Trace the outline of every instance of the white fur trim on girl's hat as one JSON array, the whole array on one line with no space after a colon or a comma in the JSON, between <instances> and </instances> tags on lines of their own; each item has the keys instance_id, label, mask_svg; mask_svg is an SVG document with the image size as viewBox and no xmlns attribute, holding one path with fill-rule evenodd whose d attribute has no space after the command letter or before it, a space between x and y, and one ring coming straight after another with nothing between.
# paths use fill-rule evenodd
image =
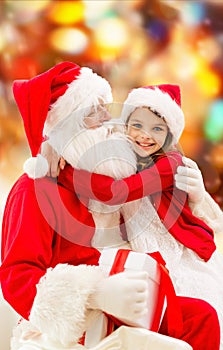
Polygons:
<instances>
[{"instance_id":1,"label":"white fur trim on girl's hat","mask_svg":"<svg viewBox=\"0 0 223 350\"><path fill-rule=\"evenodd\" d=\"M181 102L180 89L178 85L164 84L163 85L140 87L142 88L133 89L129 94L127 98L124 103L123 109L121 114L121 118L125 124L128 120L129 116L133 113L136 108L141 107L147 107L165 119L170 131L173 136L173 143L177 143L181 135L185 125L184 116L183 112L181 108Z\"/></svg>"},{"instance_id":2,"label":"white fur trim on girl's hat","mask_svg":"<svg viewBox=\"0 0 223 350\"><path fill-rule=\"evenodd\" d=\"M111 88L108 82L88 68L82 68L71 62L61 62L45 72L29 80L18 80L14 82L13 87L14 96L23 119L25 131L32 155L32 158L26 162L25 169L29 177L34 178L42 177L46 175L48 171L48 167L46 167L46 162L43 157L39 157L38 161L33 159L39 154L42 142L45 136L49 134L53 131L53 140L52 144L58 145L65 139L58 136L56 131L59 130L59 135L64 129L63 136L71 137L68 131L66 135L66 129L74 130L74 128L70 128L71 124L79 123L83 122L83 118L92 106L96 106L99 102L99 99L106 103L110 103L112 100ZM34 169L37 165L40 169ZM70 122L66 123L67 119Z\"/></svg>"}]
</instances>

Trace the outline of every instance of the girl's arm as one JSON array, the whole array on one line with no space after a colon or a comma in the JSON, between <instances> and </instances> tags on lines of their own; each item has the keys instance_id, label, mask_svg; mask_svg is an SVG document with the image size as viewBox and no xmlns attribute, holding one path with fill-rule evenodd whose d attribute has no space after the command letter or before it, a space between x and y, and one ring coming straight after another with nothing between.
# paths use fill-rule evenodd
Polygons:
<instances>
[{"instance_id":1,"label":"girl's arm","mask_svg":"<svg viewBox=\"0 0 223 350\"><path fill-rule=\"evenodd\" d=\"M64 185L82 196L104 202L110 205L116 205L135 200L155 193L170 190L173 186L174 180L173 176L175 173L178 166L182 164L181 155L176 152L171 152L162 157L150 168L122 180L114 180L113 178L103 175L86 172L88 171L74 169L68 166L65 170L60 172L58 181L63 183Z\"/></svg>"}]
</instances>

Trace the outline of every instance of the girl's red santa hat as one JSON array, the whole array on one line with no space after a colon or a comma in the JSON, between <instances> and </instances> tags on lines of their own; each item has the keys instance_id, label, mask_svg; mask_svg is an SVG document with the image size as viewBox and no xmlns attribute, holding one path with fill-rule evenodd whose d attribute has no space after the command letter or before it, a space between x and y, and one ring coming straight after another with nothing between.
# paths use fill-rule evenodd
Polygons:
<instances>
[{"instance_id":1,"label":"girl's red santa hat","mask_svg":"<svg viewBox=\"0 0 223 350\"><path fill-rule=\"evenodd\" d=\"M184 116L183 112L181 108L181 97L180 88L178 85L164 84L159 85L149 86L134 89L129 93L122 110L121 119L126 123L128 119L135 109L141 107L148 107L152 111L157 114L165 120L173 137L173 143L177 143L181 135L185 125Z\"/></svg>"},{"instance_id":2,"label":"girl's red santa hat","mask_svg":"<svg viewBox=\"0 0 223 350\"><path fill-rule=\"evenodd\" d=\"M26 134L32 155L24 164L24 171L32 178L38 178L46 175L48 171L48 163L46 159L39 154L41 145L45 138L51 138L52 133L53 146L57 145L60 150L60 143L67 142L71 134L76 129L71 126L76 123L75 118L78 118L78 122L82 127L84 117L88 115L92 107L96 107L101 102L108 103L112 102L112 97L111 88L108 82L90 69L86 67L81 67L71 62L62 62L45 72L29 80L16 80L13 85L13 90L14 96L23 119Z\"/></svg>"}]
</instances>

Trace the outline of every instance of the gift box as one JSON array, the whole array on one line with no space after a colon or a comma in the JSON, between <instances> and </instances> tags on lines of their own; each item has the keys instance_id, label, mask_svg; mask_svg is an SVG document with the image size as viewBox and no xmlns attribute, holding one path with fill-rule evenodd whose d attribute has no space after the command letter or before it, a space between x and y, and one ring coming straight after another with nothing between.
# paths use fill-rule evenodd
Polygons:
<instances>
[{"instance_id":1,"label":"gift box","mask_svg":"<svg viewBox=\"0 0 223 350\"><path fill-rule=\"evenodd\" d=\"M168 330L177 337L182 328L182 316L178 301L170 278L167 270L165 267L165 262L162 257L158 252L149 254L131 251L127 249L105 248L102 252L99 261L99 265L104 271L107 276L126 271L146 271L148 274L148 302L147 300L148 311L146 315L139 319L125 320L116 320L113 316L102 313L98 317L92 328L86 331L84 345L88 348L96 345L101 340L110 334L114 329L112 327L112 323L120 326L124 324L134 327L138 327L157 332L161 323L163 314L167 305L167 312Z\"/></svg>"},{"instance_id":2,"label":"gift box","mask_svg":"<svg viewBox=\"0 0 223 350\"><path fill-rule=\"evenodd\" d=\"M148 284L149 296L147 301L148 313L140 319L126 320L122 320L122 322L134 327L140 327L148 329L154 328L154 316L156 311L158 300L160 281L160 269L157 262L153 258L146 254L142 253L125 250L123 249L119 250L115 248L106 248L102 250L99 261L99 265L103 270L107 276L124 271L145 271L149 273ZM94 325L86 331L84 346L90 348L95 345L109 334L108 327L108 317L103 313L100 314L94 322ZM162 299L162 304L161 309L163 308L164 303L164 299ZM161 310L159 312L161 315Z\"/></svg>"},{"instance_id":3,"label":"gift box","mask_svg":"<svg viewBox=\"0 0 223 350\"><path fill-rule=\"evenodd\" d=\"M145 329L125 326L121 326L111 334L91 349L92 350L115 350L119 349L137 350L141 349L164 350L193 350L189 344L184 341L150 331Z\"/></svg>"},{"instance_id":4,"label":"gift box","mask_svg":"<svg viewBox=\"0 0 223 350\"><path fill-rule=\"evenodd\" d=\"M137 327L142 327L148 329L153 329L153 323L158 301L160 281L160 269L157 261L147 254L138 252L130 251L127 256L124 263L123 267L116 265L115 270L121 272L121 270L126 271L146 271L149 277L148 280L148 287L149 295L147 303L148 313L141 318L140 319L128 320L128 324ZM115 260L117 256L118 249L113 249L104 249L101 254L99 261L99 266L109 275L111 271L114 266ZM120 259L122 260L121 264L123 264L123 258ZM165 300L162 300L163 305ZM125 249L124 253L128 251ZM116 263L119 264L119 262Z\"/></svg>"}]
</instances>

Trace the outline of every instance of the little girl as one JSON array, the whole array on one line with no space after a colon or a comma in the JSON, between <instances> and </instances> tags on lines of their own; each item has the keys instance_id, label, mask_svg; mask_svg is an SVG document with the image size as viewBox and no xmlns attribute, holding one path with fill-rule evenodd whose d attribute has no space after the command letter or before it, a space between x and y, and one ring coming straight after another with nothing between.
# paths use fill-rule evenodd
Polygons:
<instances>
[{"instance_id":1,"label":"little girl","mask_svg":"<svg viewBox=\"0 0 223 350\"><path fill-rule=\"evenodd\" d=\"M127 235L133 250L147 252L160 251L166 262L177 293L179 295L201 298L209 302L217 310L221 326L221 334L223 332L223 256L217 252L213 238L213 232L211 228L197 217L193 215L189 207L186 195L174 186L174 175L178 166L182 164L182 156L175 146L179 139L184 126L184 117L180 105L180 91L178 86L168 85L159 86L134 89L129 95L124 104L121 119L126 123L127 133L133 144L138 160L138 170L149 168L141 173L122 180L116 180L102 175L94 174L90 176L91 181L89 184L89 174L81 170L74 170L75 188L81 195L104 201L108 204L114 205L138 199L144 195L149 195L152 206L147 205L142 215L143 222L149 222L149 226L145 229L139 224L139 220L129 215L129 220L126 220ZM123 206L123 210L127 211L129 207ZM221 342L221 349L223 349L223 336ZM140 188L143 182L144 191ZM127 190L131 187L131 192Z\"/></svg>"}]
</instances>

